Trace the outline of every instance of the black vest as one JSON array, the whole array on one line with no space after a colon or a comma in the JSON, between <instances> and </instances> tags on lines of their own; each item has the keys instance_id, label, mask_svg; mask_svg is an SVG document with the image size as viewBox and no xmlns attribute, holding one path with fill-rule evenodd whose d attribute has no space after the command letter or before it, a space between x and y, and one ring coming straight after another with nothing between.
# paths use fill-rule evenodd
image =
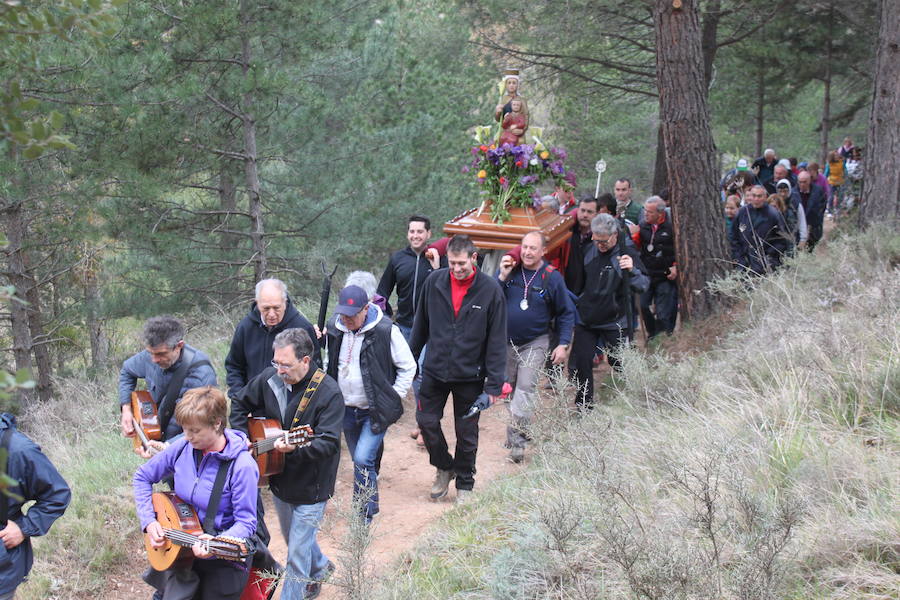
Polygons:
<instances>
[{"instance_id":1,"label":"black vest","mask_svg":"<svg viewBox=\"0 0 900 600\"><path fill-rule=\"evenodd\" d=\"M393 388L393 384L396 378L396 371L391 352L391 336L393 324L389 319L383 316L376 325L365 333L360 351L360 364L366 396L368 400L373 433L379 433L398 420L403 413L402 400ZM344 332L338 329L333 318L328 327L328 346L329 352L327 373L334 379L338 380L339 355L342 343Z\"/></svg>"}]
</instances>

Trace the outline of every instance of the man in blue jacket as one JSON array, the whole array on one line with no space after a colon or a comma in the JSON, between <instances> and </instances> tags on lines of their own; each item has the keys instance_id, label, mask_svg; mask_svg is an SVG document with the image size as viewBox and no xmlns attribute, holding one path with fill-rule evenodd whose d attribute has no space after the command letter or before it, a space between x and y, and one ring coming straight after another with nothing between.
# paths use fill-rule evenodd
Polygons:
<instances>
[{"instance_id":1,"label":"man in blue jacket","mask_svg":"<svg viewBox=\"0 0 900 600\"><path fill-rule=\"evenodd\" d=\"M762 275L772 272L780 266L792 238L780 211L766 202L767 194L764 187L758 185L751 188L748 194L749 203L740 208L732 224L732 256L738 267L742 268L752 275Z\"/></svg>"},{"instance_id":2,"label":"man in blue jacket","mask_svg":"<svg viewBox=\"0 0 900 600\"><path fill-rule=\"evenodd\" d=\"M14 481L5 493L0 493L0 600L12 600L16 589L30 571L33 560L31 537L45 535L55 520L62 516L70 501L71 493L67 484L50 461L30 439L16 429L14 416L3 412L0 416L0 446L6 450L6 461L0 460L0 467L5 466L5 472ZM24 515L22 510L23 504L34 501Z\"/></svg>"},{"instance_id":3,"label":"man in blue jacket","mask_svg":"<svg viewBox=\"0 0 900 600\"><path fill-rule=\"evenodd\" d=\"M549 348L551 324L555 321L559 339L551 354L551 362L556 365L565 363L568 357L575 317L575 306L561 274L545 262L546 238L540 231L533 231L524 235L521 241L521 263L517 265L511 255L502 257L498 277L506 299L507 327L508 339L506 369L507 380L515 389L510 405L512 423L507 426L507 445L511 451L508 459L517 464L522 461L527 440L527 429L534 411L535 401L535 384Z\"/></svg>"},{"instance_id":4,"label":"man in blue jacket","mask_svg":"<svg viewBox=\"0 0 900 600\"><path fill-rule=\"evenodd\" d=\"M231 399L238 398L244 386L257 375L270 366L273 355L272 344L276 336L282 331L293 328L302 328L307 332L314 345L313 356L317 366L321 366L319 344L313 326L296 308L292 303L285 283L277 279L267 279L257 282L255 289L255 301L251 304L249 312L237 325L225 363L228 394Z\"/></svg>"},{"instance_id":5,"label":"man in blue jacket","mask_svg":"<svg viewBox=\"0 0 900 600\"><path fill-rule=\"evenodd\" d=\"M217 385L216 374L207 355L203 352L186 344L184 340L184 327L178 320L170 316L148 318L141 335L145 349L124 361L119 377L119 400L121 411L121 430L126 437L136 436L131 407L131 392L135 390L138 379L144 379L151 397L158 408L163 441L170 440L183 431L173 417L175 406L188 389ZM143 456L148 459L150 455L144 451Z\"/></svg>"}]
</instances>

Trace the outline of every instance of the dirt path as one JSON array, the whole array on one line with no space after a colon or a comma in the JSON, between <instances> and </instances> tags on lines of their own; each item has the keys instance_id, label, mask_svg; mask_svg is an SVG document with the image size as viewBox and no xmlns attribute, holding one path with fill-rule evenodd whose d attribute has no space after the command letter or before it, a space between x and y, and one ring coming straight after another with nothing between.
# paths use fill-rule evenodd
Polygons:
<instances>
[{"instance_id":1,"label":"dirt path","mask_svg":"<svg viewBox=\"0 0 900 600\"><path fill-rule=\"evenodd\" d=\"M454 508L455 490L452 484L449 495L437 503L430 500L428 493L436 470L429 464L427 452L408 436L416 423L411 399L400 421L389 429L385 439L385 449L379 481L380 513L375 519L369 560L374 564L386 565L412 547L421 533L446 511ZM508 411L504 405L494 407L482 414L480 422L480 437L477 461L476 492L497 476L516 472L523 467L506 461L508 451L503 446ZM345 529L345 524L338 514L337 506L349 499L352 489L352 461L343 447L335 495L326 512L326 521L318 538L324 552L337 563L337 543ZM130 548L130 567L120 575L111 577L109 600L132 600L150 596L152 590L140 580L140 574L147 564L142 547ZM286 557L286 548L269 498L267 502L266 520L272 535L270 550L282 564ZM448 402L443 424L451 449L455 443L452 422L452 403ZM325 585L320 598L335 599L340 597L339 590Z\"/></svg>"}]
</instances>

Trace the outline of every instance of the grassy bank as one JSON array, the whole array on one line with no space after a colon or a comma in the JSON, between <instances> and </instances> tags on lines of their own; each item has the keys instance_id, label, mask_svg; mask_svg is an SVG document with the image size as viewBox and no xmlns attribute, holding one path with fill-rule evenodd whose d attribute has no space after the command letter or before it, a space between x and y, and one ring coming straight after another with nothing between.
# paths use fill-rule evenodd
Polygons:
<instances>
[{"instance_id":1,"label":"grassy bank","mask_svg":"<svg viewBox=\"0 0 900 600\"><path fill-rule=\"evenodd\" d=\"M530 465L522 474L480 491L477 502L456 510L424 536L420 545L384 577L378 598L584 598L896 598L900 584L900 435L900 338L897 321L900 305L900 235L883 231L864 236L836 237L817 256L800 256L787 271L749 287L736 279L719 282L718 289L741 305L713 346L702 352L674 356L664 350L649 354L629 353L623 378L606 390L604 402L581 419L567 410L571 390L550 393L535 425L536 448Z\"/></svg>"}]
</instances>

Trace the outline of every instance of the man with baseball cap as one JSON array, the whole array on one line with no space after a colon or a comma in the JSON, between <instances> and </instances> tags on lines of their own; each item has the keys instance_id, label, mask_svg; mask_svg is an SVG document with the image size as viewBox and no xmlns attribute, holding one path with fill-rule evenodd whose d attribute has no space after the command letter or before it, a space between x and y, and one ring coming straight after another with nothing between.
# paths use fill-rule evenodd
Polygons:
<instances>
[{"instance_id":1,"label":"man with baseball cap","mask_svg":"<svg viewBox=\"0 0 900 600\"><path fill-rule=\"evenodd\" d=\"M328 352L327 373L338 382L344 401L343 431L354 465L354 493L363 519L368 524L379 511L377 480L377 455L388 427L399 419L403 412L402 399L406 396L416 372L416 363L402 333L376 304L369 302L368 294L360 286L348 285L340 293L334 316L327 326L326 341Z\"/></svg>"}]
</instances>

